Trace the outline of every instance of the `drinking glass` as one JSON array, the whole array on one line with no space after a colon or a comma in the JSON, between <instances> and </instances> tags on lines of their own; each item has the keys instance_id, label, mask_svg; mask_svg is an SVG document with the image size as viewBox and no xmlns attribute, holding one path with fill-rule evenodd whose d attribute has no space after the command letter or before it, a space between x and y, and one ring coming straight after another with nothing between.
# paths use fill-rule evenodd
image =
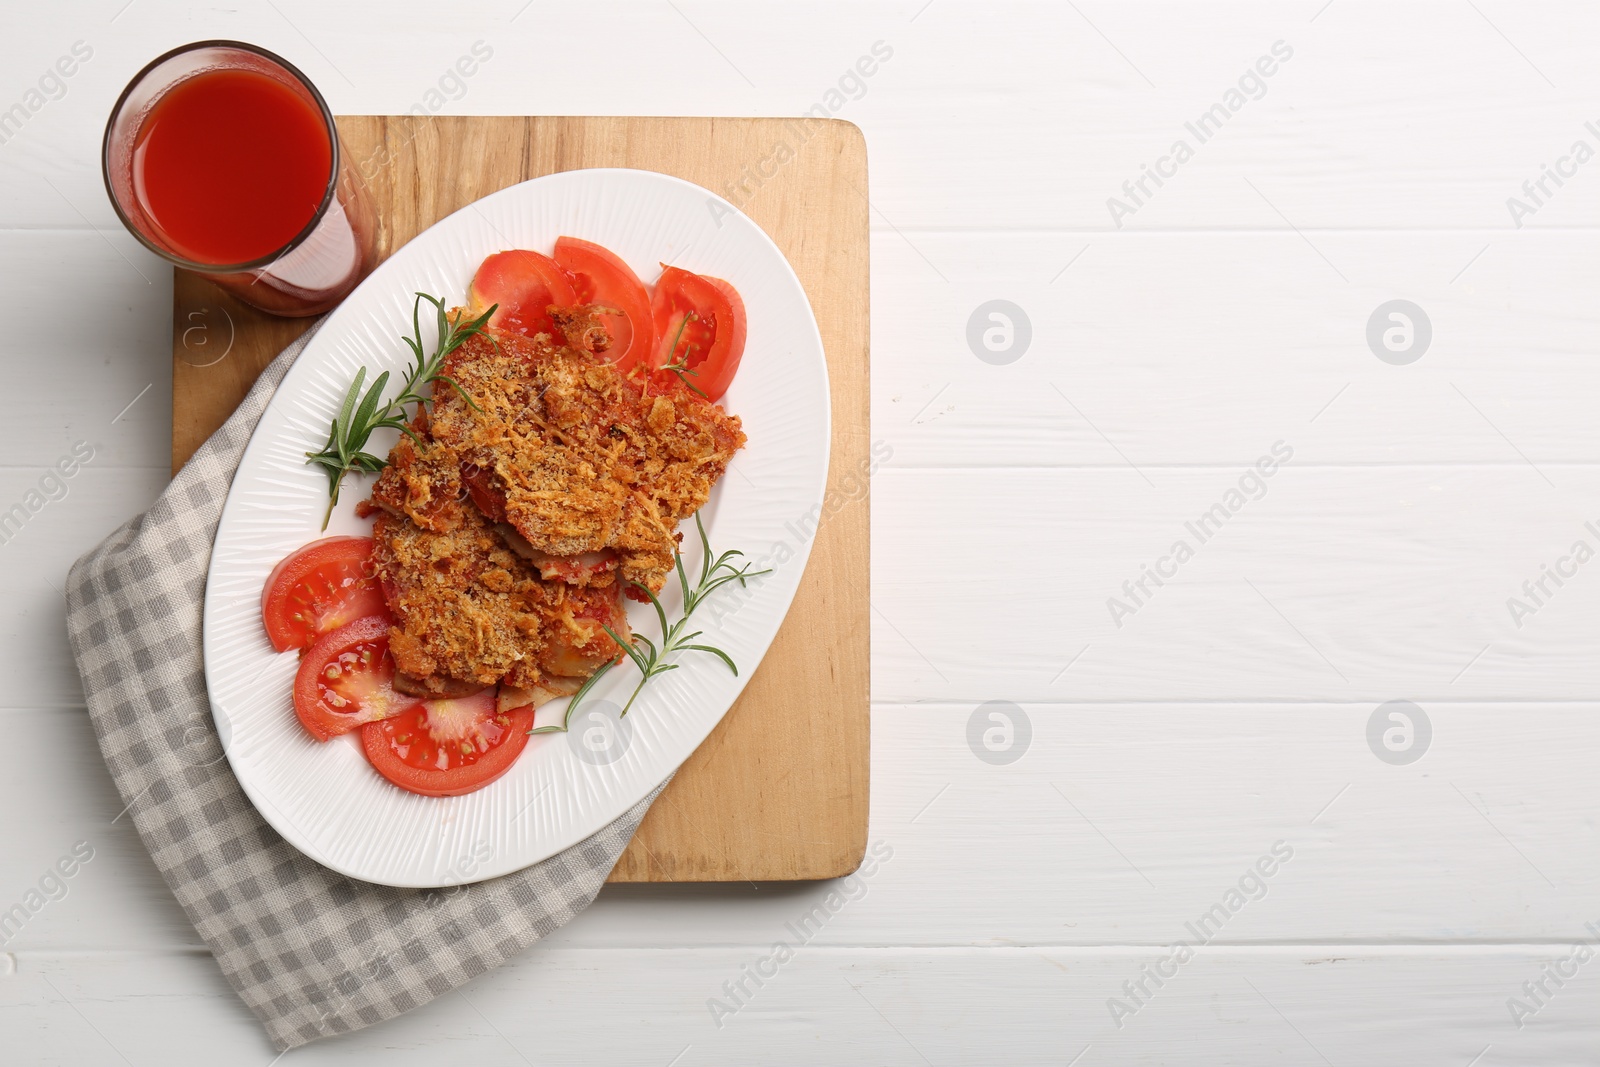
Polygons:
<instances>
[{"instance_id":1,"label":"drinking glass","mask_svg":"<svg viewBox=\"0 0 1600 1067\"><path fill-rule=\"evenodd\" d=\"M372 269L375 259L375 217L365 185L347 160L332 114L320 92L294 65L265 49L238 41L208 40L181 46L153 60L135 76L119 98L108 121L103 142L103 172L108 194L121 220L140 242L175 265L200 274L250 305L277 316L311 316L333 308ZM246 262L199 262L185 254L162 228L141 194L140 164L141 134L154 109L170 91L200 74L233 70L265 75L289 89L320 116L328 140L330 165L321 201L304 227L281 247ZM242 218L252 208L247 193L231 208ZM248 138L250 130L240 128L237 135Z\"/></svg>"}]
</instances>

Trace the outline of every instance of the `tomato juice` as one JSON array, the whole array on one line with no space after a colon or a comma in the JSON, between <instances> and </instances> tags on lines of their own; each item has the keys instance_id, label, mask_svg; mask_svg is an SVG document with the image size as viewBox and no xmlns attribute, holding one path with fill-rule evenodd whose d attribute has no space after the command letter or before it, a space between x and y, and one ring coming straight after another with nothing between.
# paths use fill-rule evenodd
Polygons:
<instances>
[{"instance_id":1,"label":"tomato juice","mask_svg":"<svg viewBox=\"0 0 1600 1067\"><path fill-rule=\"evenodd\" d=\"M102 158L107 191L123 223L146 247L179 268L197 273L246 303L273 314L299 316L322 313L337 304L375 266L377 224L369 192L350 167L331 113L320 94L297 68L266 50L243 42L215 40L184 45L152 60L125 88L107 123Z\"/></svg>"},{"instance_id":2,"label":"tomato juice","mask_svg":"<svg viewBox=\"0 0 1600 1067\"><path fill-rule=\"evenodd\" d=\"M312 221L329 192L335 154L321 110L308 96L269 74L247 69L217 69L196 74L174 86L150 109L137 134L132 158L134 190L147 217L176 254L198 263L220 266L241 265L266 257L286 246Z\"/></svg>"}]
</instances>

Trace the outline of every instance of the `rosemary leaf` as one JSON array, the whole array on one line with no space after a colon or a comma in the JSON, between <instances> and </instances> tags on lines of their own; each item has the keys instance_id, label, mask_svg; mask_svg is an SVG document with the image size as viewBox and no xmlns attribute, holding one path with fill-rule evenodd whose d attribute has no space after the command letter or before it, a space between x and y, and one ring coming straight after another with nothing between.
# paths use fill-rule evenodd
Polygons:
<instances>
[{"instance_id":1,"label":"rosemary leaf","mask_svg":"<svg viewBox=\"0 0 1600 1067\"><path fill-rule=\"evenodd\" d=\"M322 524L326 529L346 475L352 472L375 473L385 468L387 461L364 450L373 432L381 428L394 429L411 437L419 446L423 443L409 424L417 409L431 401L422 391L439 380L448 383L474 410L480 410L464 387L441 371L446 357L475 334L483 333L498 304L470 320L461 315L449 316L443 299L417 292L413 308L413 336L402 338L414 357L416 365L408 371L399 394L385 403L382 397L391 375L382 371L363 395L368 368L361 366L332 423L328 440L320 451L306 453L307 462L325 469L329 478L329 502ZM425 300L435 308L439 336L430 356L422 341L420 307Z\"/></svg>"},{"instance_id":2,"label":"rosemary leaf","mask_svg":"<svg viewBox=\"0 0 1600 1067\"><path fill-rule=\"evenodd\" d=\"M670 623L658 597L644 585L628 582L646 596L654 609L661 628L660 644L641 634L634 634L632 641L625 641L611 627L601 624L619 648L619 655L596 672L570 700L562 725L537 728L530 733L562 732L568 729L573 715L598 678L627 657L640 672L640 678L620 712L625 716L651 679L682 665L668 660L678 652L691 651L708 653L720 658L737 677L739 672L736 663L723 649L695 642L704 632L699 630L685 632L690 616L715 590L736 579L743 585L746 579L769 573L770 569L750 571L751 563L736 568L731 561L744 553L735 550L714 557L702 520L697 512L695 518L703 552L698 582L691 588L680 550L675 549L674 566L684 594L684 613L678 620Z\"/></svg>"}]
</instances>

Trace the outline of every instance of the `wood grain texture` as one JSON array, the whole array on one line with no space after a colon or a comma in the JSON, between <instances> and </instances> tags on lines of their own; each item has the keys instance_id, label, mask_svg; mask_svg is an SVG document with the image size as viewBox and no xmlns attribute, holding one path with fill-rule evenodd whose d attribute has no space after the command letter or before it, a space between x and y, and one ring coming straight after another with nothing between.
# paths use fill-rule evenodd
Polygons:
<instances>
[{"instance_id":1,"label":"wood grain texture","mask_svg":"<svg viewBox=\"0 0 1600 1067\"><path fill-rule=\"evenodd\" d=\"M865 142L850 123L769 119L361 117L340 118L341 138L379 206L378 254L383 259L433 222L494 191L543 174L588 167L633 167L666 172L726 195L762 226L788 257L812 302L827 354L834 405L830 489L865 470L868 453L868 214ZM657 802L612 874L612 881L798 880L837 877L856 869L865 848L868 804L868 502L862 492L822 522L804 578L782 629L738 702ZM241 305L196 276L175 271L173 322L173 469L177 469L234 408L263 366L310 323L272 318ZM788 144L793 158L773 167L774 146Z\"/></svg>"}]
</instances>

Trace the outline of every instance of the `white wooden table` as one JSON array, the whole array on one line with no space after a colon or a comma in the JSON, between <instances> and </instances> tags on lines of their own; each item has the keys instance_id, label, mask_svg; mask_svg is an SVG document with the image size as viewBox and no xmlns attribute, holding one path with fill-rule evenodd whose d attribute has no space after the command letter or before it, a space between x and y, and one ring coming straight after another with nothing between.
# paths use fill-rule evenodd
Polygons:
<instances>
[{"instance_id":1,"label":"white wooden table","mask_svg":"<svg viewBox=\"0 0 1600 1067\"><path fill-rule=\"evenodd\" d=\"M167 474L170 274L119 229L99 183L98 134L116 91L162 49L206 36L254 40L302 64L340 112L798 114L818 103L865 129L872 157L874 436L893 453L874 481L873 840L889 857L855 884L609 888L589 912L513 964L399 1020L290 1053L284 1063L931 1064L1593 1064L1600 965L1588 959L1600 925L1600 564L1570 558L1575 541L1600 550L1600 168L1599 9L1577 1L1412 3L891 3L769 6L680 0L602 5L252 2L225 9L166 0L10 7L0 39L0 109L24 103L0 150L0 285L10 392L0 469L0 506L43 504L1 547L6 759L0 782L0 911L21 900L81 841L94 856L0 953L0 1059L7 1063L268 1064L275 1055L181 914L133 833L95 747L66 643L60 589L69 562L158 493ZM728 990L832 890L845 901L773 976L735 1003ZM1396 298L1414 302L1431 324L1431 343L1400 352L1368 347L1368 318ZM79 40L92 51L54 100L25 94ZM94 458L59 486L45 471L80 441ZM468 80L445 75L479 39L494 55ZM880 40L893 54L859 82L845 75ZM1003 321L971 317L991 299L1014 304L1009 350ZM1293 456L1259 481L1245 473L1277 444ZM1204 142L1189 128L1218 103Z\"/></svg>"}]
</instances>

